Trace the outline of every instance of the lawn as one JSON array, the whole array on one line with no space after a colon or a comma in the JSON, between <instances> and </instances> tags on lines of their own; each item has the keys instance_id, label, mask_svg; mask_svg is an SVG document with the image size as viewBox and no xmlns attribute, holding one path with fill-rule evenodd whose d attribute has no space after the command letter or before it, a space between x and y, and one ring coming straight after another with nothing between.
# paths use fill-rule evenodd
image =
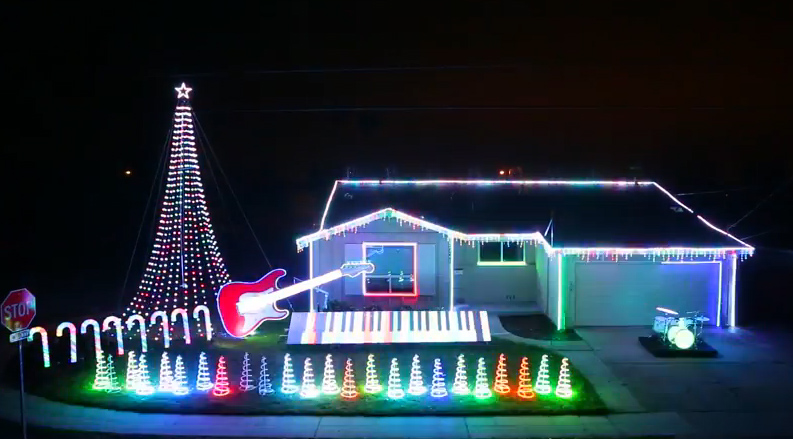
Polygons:
<instances>
[{"instance_id":1,"label":"lawn","mask_svg":"<svg viewBox=\"0 0 793 439\"><path fill-rule=\"evenodd\" d=\"M531 373L534 380L543 354L550 354L550 383L555 387L562 358L543 349L497 339L489 343L454 344L334 345L286 345L282 335L289 323L275 322L264 332L242 340L217 337L210 343L196 341L188 346L181 340L174 340L168 352L172 362L178 354L183 356L187 368L188 384L194 387L199 351L206 351L210 360L211 379L215 379L215 367L219 356L223 355L227 361L232 394L222 397L194 390L186 397L160 393L144 397L126 392L112 394L91 390L94 374L93 351L88 351L76 364L70 364L63 346L52 345L52 368L41 368L40 346L31 345L26 349L26 387L29 392L50 399L74 404L140 412L155 412L231 414L377 415L472 415L505 414L602 414L607 410L589 382L571 364L572 398L562 399L552 395L539 395L535 401L521 400L516 394L519 362L522 356L527 356L531 363ZM486 360L488 380L491 386L499 353L507 355L508 375L511 392L506 395L493 394L489 399L452 395L441 398L408 395L398 400L387 399L386 392L374 395L364 393L366 359L369 353L374 354L380 383L386 388L391 358L397 358L403 387L407 391L412 356L420 355L424 384L430 387L433 360L440 357L446 377L446 386L451 390L458 354L465 354L469 386L473 388L477 359L482 356ZM321 385L326 354L332 354L337 382L341 386L345 359L352 358L359 395L355 400L344 400L338 395L322 395L313 399L303 399L298 394L286 395L280 392L284 356L287 352L292 356L297 383L301 382L304 358L311 357L317 386ZM241 392L238 388L244 352L250 353L254 385L258 380L261 355L266 356L275 394L261 397L257 391ZM153 384L157 382L162 347L150 342L148 361ZM117 372L122 382L125 375L126 358L115 357ZM6 369L6 382L15 382L13 366ZM108 338L107 352L115 349Z\"/></svg>"}]
</instances>

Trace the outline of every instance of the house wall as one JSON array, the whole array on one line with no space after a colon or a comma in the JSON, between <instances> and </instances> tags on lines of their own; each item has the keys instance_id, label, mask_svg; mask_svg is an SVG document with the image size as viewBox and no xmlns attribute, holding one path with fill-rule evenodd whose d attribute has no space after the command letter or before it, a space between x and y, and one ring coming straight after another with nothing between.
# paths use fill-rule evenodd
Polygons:
<instances>
[{"instance_id":1,"label":"house wall","mask_svg":"<svg viewBox=\"0 0 793 439\"><path fill-rule=\"evenodd\" d=\"M449 295L449 244L445 237L439 233L415 229L409 224L400 224L394 220L378 220L358 229L357 233L350 233L333 237L327 240L318 240L313 243L313 277L317 276L339 268L347 260L363 260L361 252L363 242L414 242L418 244L418 267L419 297L372 297L362 295L362 281L360 276L334 281L320 287L329 293L328 301L336 300L343 301L357 309L376 304L388 310L405 304L418 309L432 309L438 307L448 307ZM319 293L315 293L314 308L323 301ZM428 254L432 258L432 262L427 261ZM428 276L427 270L435 273Z\"/></svg>"},{"instance_id":2,"label":"house wall","mask_svg":"<svg viewBox=\"0 0 793 439\"><path fill-rule=\"evenodd\" d=\"M537 276L537 303L543 312L547 312L548 306L548 273L549 265L550 261L542 245L535 245L535 265Z\"/></svg>"},{"instance_id":3,"label":"house wall","mask_svg":"<svg viewBox=\"0 0 793 439\"><path fill-rule=\"evenodd\" d=\"M507 304L511 302L532 302L537 301L539 295L537 270L535 266L536 252L534 245L526 243L522 244L525 252L526 265L512 266L484 266L478 265L478 244L463 243L457 242L454 248L454 267L458 274L455 277L455 300L457 304L463 303L473 306L480 305ZM521 245L516 242L509 245Z\"/></svg>"}]
</instances>

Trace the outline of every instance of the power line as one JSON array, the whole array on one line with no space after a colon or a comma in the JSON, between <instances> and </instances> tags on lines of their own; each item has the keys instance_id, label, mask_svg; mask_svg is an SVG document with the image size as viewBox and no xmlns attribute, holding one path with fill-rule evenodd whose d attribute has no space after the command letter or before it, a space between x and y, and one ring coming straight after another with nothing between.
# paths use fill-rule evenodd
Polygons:
<instances>
[{"instance_id":1,"label":"power line","mask_svg":"<svg viewBox=\"0 0 793 439\"><path fill-rule=\"evenodd\" d=\"M359 107L319 107L297 108L279 108L208 110L203 110L204 113L217 113L221 112L232 113L309 113L332 112L397 112L420 111L638 111L721 111L738 109L738 107L711 106L691 107L661 106L383 106ZM749 110L759 109L759 107L749 108L742 108Z\"/></svg>"},{"instance_id":2,"label":"power line","mask_svg":"<svg viewBox=\"0 0 793 439\"><path fill-rule=\"evenodd\" d=\"M376 73L399 72L424 71L459 70L481 70L510 68L531 67L531 64L493 64L489 65L451 65L429 66L402 66L380 67L338 68L322 68L278 69L252 70L237 72L210 72L179 74L168 75L174 78L203 77L244 75L264 75L297 74L338 73Z\"/></svg>"},{"instance_id":3,"label":"power line","mask_svg":"<svg viewBox=\"0 0 793 439\"><path fill-rule=\"evenodd\" d=\"M770 199L781 190L791 182L793 182L793 176L791 178L785 181L767 196L758 203L749 211L744 215L737 221L725 229L728 231L736 226L746 218L753 213Z\"/></svg>"}]
</instances>

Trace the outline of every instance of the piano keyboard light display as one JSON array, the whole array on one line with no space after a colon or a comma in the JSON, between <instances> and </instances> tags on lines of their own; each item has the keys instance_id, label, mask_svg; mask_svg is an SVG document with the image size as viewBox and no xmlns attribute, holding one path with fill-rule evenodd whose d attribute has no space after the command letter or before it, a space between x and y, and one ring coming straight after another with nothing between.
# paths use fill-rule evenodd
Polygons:
<instances>
[{"instance_id":1,"label":"piano keyboard light display","mask_svg":"<svg viewBox=\"0 0 793 439\"><path fill-rule=\"evenodd\" d=\"M337 312L297 312L292 314L287 344L360 344L450 342L491 342L491 335L487 311L431 311L359 311Z\"/></svg>"}]
</instances>

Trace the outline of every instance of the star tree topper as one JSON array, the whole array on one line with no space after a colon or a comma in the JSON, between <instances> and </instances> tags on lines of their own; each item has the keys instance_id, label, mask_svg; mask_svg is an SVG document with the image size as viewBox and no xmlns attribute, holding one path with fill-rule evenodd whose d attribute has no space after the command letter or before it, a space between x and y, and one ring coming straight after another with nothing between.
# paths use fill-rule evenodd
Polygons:
<instances>
[{"instance_id":1,"label":"star tree topper","mask_svg":"<svg viewBox=\"0 0 793 439\"><path fill-rule=\"evenodd\" d=\"M189 99L189 94L192 90L192 88L185 86L187 85L183 82L180 87L175 88L178 94L177 99L183 98L188 99Z\"/></svg>"}]
</instances>

